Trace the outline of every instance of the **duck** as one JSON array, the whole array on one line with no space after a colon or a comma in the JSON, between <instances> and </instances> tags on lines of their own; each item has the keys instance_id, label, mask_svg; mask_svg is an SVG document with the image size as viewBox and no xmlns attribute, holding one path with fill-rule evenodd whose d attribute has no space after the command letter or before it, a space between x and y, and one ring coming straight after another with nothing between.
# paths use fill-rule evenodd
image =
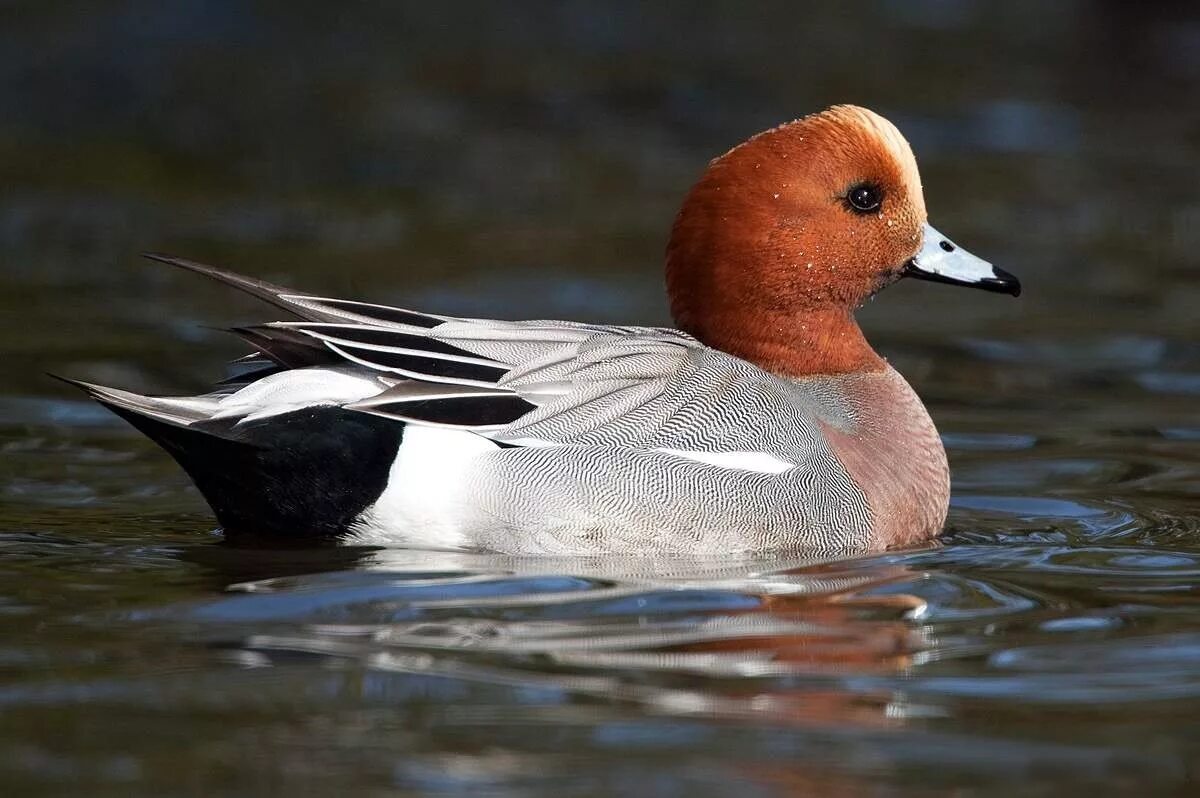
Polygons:
<instances>
[{"instance_id":1,"label":"duck","mask_svg":"<svg viewBox=\"0 0 1200 798\"><path fill-rule=\"evenodd\" d=\"M911 278L1019 295L1019 279L963 249L929 224L916 159L904 135L887 119L861 106L837 105L759 133L712 160L684 198L666 245L665 282L675 328L465 318L300 292L186 259L149 252L145 257L205 276L264 300L289 318L232 329L254 351L235 363L237 373L203 396L151 396L80 381L70 381L161 446L191 478L227 536L531 555L734 556L813 550L872 551L929 541L941 532L949 509L950 481L946 453L933 421L914 389L868 342L853 315L869 298L898 280Z\"/></svg>"}]
</instances>

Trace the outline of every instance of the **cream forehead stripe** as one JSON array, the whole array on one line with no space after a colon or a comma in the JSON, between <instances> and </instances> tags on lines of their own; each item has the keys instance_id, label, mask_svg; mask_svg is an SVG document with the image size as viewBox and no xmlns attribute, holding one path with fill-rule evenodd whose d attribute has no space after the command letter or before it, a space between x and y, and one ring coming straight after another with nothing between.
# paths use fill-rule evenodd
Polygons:
<instances>
[{"instance_id":1,"label":"cream forehead stripe","mask_svg":"<svg viewBox=\"0 0 1200 798\"><path fill-rule=\"evenodd\" d=\"M912 196L912 200L923 216L926 212L920 178L914 154L906 138L890 121L870 110L859 106L845 104L833 106L823 111L794 120L763 131L736 145L715 159L714 163L723 160L731 154L762 138L793 126L822 121L829 123L856 127L865 131L875 139L879 141L900 167L902 177Z\"/></svg>"},{"instance_id":2,"label":"cream forehead stripe","mask_svg":"<svg viewBox=\"0 0 1200 798\"><path fill-rule=\"evenodd\" d=\"M912 200L924 215L925 210L922 187L915 157L910 145L901 132L887 119L866 108L850 105L834 106L818 115L841 123L857 125L869 132L885 146L900 167L904 181L912 194Z\"/></svg>"}]
</instances>

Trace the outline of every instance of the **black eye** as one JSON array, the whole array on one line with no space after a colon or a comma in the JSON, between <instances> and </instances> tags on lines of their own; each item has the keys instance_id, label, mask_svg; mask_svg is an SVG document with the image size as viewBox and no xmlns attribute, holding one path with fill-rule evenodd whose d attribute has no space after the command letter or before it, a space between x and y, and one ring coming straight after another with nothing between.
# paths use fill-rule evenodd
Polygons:
<instances>
[{"instance_id":1,"label":"black eye","mask_svg":"<svg viewBox=\"0 0 1200 798\"><path fill-rule=\"evenodd\" d=\"M870 213L878 210L882 202L883 192L878 186L870 183L861 183L852 187L846 195L846 200L853 210L860 213Z\"/></svg>"}]
</instances>

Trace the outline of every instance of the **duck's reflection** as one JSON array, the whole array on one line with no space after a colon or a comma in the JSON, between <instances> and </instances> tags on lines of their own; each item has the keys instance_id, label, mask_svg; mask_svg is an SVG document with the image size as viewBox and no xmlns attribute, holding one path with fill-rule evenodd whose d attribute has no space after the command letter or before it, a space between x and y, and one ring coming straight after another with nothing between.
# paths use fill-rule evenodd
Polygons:
<instances>
[{"instance_id":1,"label":"duck's reflection","mask_svg":"<svg viewBox=\"0 0 1200 798\"><path fill-rule=\"evenodd\" d=\"M274 576L264 576L270 558L260 552L257 573L244 557L208 554L208 566L240 577L226 598L204 608L208 618L225 612L244 619L247 602L270 602L280 618L301 622L294 634L252 634L239 645L246 664L270 664L274 656L304 652L388 673L410 673L533 689L545 688L574 697L634 706L655 714L813 726L893 727L905 721L900 699L889 690L852 685L855 676L900 673L931 643L915 621L925 603L903 589L923 577L901 554L837 560L829 551L789 559L717 561L519 558L471 553L406 550L343 550L334 571L305 574L316 560L276 554Z\"/></svg>"}]
</instances>

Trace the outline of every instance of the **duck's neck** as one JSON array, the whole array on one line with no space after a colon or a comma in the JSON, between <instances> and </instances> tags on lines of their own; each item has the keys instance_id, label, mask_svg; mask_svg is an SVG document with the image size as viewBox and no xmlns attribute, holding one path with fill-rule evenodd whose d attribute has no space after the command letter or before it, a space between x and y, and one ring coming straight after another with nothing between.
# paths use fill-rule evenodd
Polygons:
<instances>
[{"instance_id":1,"label":"duck's neck","mask_svg":"<svg viewBox=\"0 0 1200 798\"><path fill-rule=\"evenodd\" d=\"M689 330L705 344L754 363L767 371L787 377L799 377L881 371L886 363L870 346L849 309L827 306L782 312L770 310L760 311L750 324L721 323L721 319L707 319L701 329Z\"/></svg>"}]
</instances>

